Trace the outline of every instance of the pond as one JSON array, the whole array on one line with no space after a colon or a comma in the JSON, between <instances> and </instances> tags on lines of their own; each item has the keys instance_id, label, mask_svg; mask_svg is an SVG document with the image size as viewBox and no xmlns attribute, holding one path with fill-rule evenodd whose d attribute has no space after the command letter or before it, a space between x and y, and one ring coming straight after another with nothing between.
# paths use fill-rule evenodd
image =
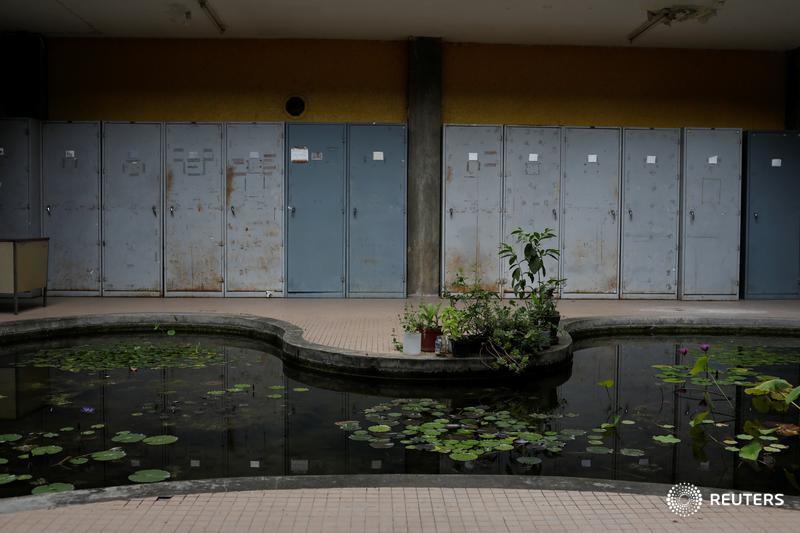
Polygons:
<instances>
[{"instance_id":1,"label":"pond","mask_svg":"<svg viewBox=\"0 0 800 533\"><path fill-rule=\"evenodd\" d=\"M365 474L372 473L546 475L673 483L679 481L714 487L799 494L798 410L772 411L762 398L743 393L761 375L780 377L793 384L800 382L800 339L638 337L598 339L577 344L572 367L546 377L496 383L441 382L427 385L369 379L342 379L285 366L269 345L243 338L206 336L156 329L150 334L77 337L0 348L0 497L156 481L271 475ZM689 375L703 343L710 343L711 371ZM760 445L757 461L741 459L740 451L753 441Z\"/></svg>"}]
</instances>

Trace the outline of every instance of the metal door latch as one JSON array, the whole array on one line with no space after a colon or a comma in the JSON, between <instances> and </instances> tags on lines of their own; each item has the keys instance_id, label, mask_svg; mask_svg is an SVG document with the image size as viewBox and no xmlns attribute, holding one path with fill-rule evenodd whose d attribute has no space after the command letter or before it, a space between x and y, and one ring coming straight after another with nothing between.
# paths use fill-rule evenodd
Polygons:
<instances>
[{"instance_id":1,"label":"metal door latch","mask_svg":"<svg viewBox=\"0 0 800 533\"><path fill-rule=\"evenodd\" d=\"M295 211L295 207L293 206L287 206L288 211L292 214L292 216L294 215Z\"/></svg>"},{"instance_id":2,"label":"metal door latch","mask_svg":"<svg viewBox=\"0 0 800 533\"><path fill-rule=\"evenodd\" d=\"M695 217L695 212L694 210L690 210L689 215L690 213L691 220L694 221Z\"/></svg>"},{"instance_id":3,"label":"metal door latch","mask_svg":"<svg viewBox=\"0 0 800 533\"><path fill-rule=\"evenodd\" d=\"M554 219L557 219L557 209L553 208L555 209L552 209L552 212Z\"/></svg>"},{"instance_id":4,"label":"metal door latch","mask_svg":"<svg viewBox=\"0 0 800 533\"><path fill-rule=\"evenodd\" d=\"M51 205L47 205L46 208L46 210L48 214L48 216L51 216Z\"/></svg>"},{"instance_id":5,"label":"metal door latch","mask_svg":"<svg viewBox=\"0 0 800 533\"><path fill-rule=\"evenodd\" d=\"M616 211L613 209L612 208L609 212L609 213L614 221L616 217Z\"/></svg>"},{"instance_id":6,"label":"metal door latch","mask_svg":"<svg viewBox=\"0 0 800 533\"><path fill-rule=\"evenodd\" d=\"M152 206L152 212L155 218L156 217L159 215L157 215L157 211L155 206Z\"/></svg>"},{"instance_id":7,"label":"metal door latch","mask_svg":"<svg viewBox=\"0 0 800 533\"><path fill-rule=\"evenodd\" d=\"M449 208L449 213L451 219L453 216L454 210L451 206L451 208Z\"/></svg>"},{"instance_id":8,"label":"metal door latch","mask_svg":"<svg viewBox=\"0 0 800 533\"><path fill-rule=\"evenodd\" d=\"M235 211L235 207L233 206L230 207L230 209L233 217L234 216L235 218L236 214Z\"/></svg>"},{"instance_id":9,"label":"metal door latch","mask_svg":"<svg viewBox=\"0 0 800 533\"><path fill-rule=\"evenodd\" d=\"M353 209L353 218L357 218L357 209L355 206Z\"/></svg>"},{"instance_id":10,"label":"metal door latch","mask_svg":"<svg viewBox=\"0 0 800 533\"><path fill-rule=\"evenodd\" d=\"M629 219L633 220L632 219L633 217L633 213L631 208L628 209Z\"/></svg>"},{"instance_id":11,"label":"metal door latch","mask_svg":"<svg viewBox=\"0 0 800 533\"><path fill-rule=\"evenodd\" d=\"M174 216L174 206L170 206L170 212L171 216L175 217Z\"/></svg>"},{"instance_id":12,"label":"metal door latch","mask_svg":"<svg viewBox=\"0 0 800 533\"><path fill-rule=\"evenodd\" d=\"M754 212L754 217L757 221L758 217L758 212Z\"/></svg>"}]
</instances>

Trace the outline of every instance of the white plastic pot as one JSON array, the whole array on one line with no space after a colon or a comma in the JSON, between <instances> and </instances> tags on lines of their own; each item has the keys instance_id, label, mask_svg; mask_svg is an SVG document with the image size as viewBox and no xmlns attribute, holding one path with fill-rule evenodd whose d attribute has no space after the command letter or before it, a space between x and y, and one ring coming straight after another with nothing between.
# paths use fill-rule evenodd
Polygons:
<instances>
[{"instance_id":1,"label":"white plastic pot","mask_svg":"<svg viewBox=\"0 0 800 533\"><path fill-rule=\"evenodd\" d=\"M405 332L403 338L403 353L410 355L419 355L421 351L421 339L422 335L418 332Z\"/></svg>"}]
</instances>

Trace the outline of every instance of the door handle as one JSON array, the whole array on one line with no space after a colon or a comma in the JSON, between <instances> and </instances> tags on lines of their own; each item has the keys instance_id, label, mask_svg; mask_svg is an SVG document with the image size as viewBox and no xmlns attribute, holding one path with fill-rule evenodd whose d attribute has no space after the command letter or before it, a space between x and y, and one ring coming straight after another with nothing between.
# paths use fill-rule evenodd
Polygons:
<instances>
[{"instance_id":1,"label":"door handle","mask_svg":"<svg viewBox=\"0 0 800 533\"><path fill-rule=\"evenodd\" d=\"M633 213L631 208L628 209L629 219L633 220L632 219L633 217Z\"/></svg>"},{"instance_id":2,"label":"door handle","mask_svg":"<svg viewBox=\"0 0 800 533\"><path fill-rule=\"evenodd\" d=\"M235 207L233 206L230 207L231 212L234 217L236 216L235 209Z\"/></svg>"},{"instance_id":3,"label":"door handle","mask_svg":"<svg viewBox=\"0 0 800 533\"><path fill-rule=\"evenodd\" d=\"M174 206L170 206L170 213L173 218L174 216Z\"/></svg>"},{"instance_id":4,"label":"door handle","mask_svg":"<svg viewBox=\"0 0 800 533\"><path fill-rule=\"evenodd\" d=\"M754 217L757 221L759 214L758 216L758 212L754 212Z\"/></svg>"},{"instance_id":5,"label":"door handle","mask_svg":"<svg viewBox=\"0 0 800 533\"><path fill-rule=\"evenodd\" d=\"M694 221L695 217L695 212L694 210L690 210L689 215L690 213L691 220Z\"/></svg>"},{"instance_id":6,"label":"door handle","mask_svg":"<svg viewBox=\"0 0 800 533\"><path fill-rule=\"evenodd\" d=\"M287 208L289 212L290 212L293 217L295 212L295 207L293 206L288 206Z\"/></svg>"},{"instance_id":7,"label":"door handle","mask_svg":"<svg viewBox=\"0 0 800 533\"><path fill-rule=\"evenodd\" d=\"M51 216L51 205L47 205L46 208L46 209L48 216Z\"/></svg>"},{"instance_id":8,"label":"door handle","mask_svg":"<svg viewBox=\"0 0 800 533\"><path fill-rule=\"evenodd\" d=\"M453 218L454 209L451 207L450 209L449 207L449 212L450 218Z\"/></svg>"},{"instance_id":9,"label":"door handle","mask_svg":"<svg viewBox=\"0 0 800 533\"><path fill-rule=\"evenodd\" d=\"M614 221L616 217L616 211L613 209L612 208L609 212L609 213Z\"/></svg>"},{"instance_id":10,"label":"door handle","mask_svg":"<svg viewBox=\"0 0 800 533\"><path fill-rule=\"evenodd\" d=\"M555 209L552 209L552 212L554 219L557 219L557 209L553 208Z\"/></svg>"},{"instance_id":11,"label":"door handle","mask_svg":"<svg viewBox=\"0 0 800 533\"><path fill-rule=\"evenodd\" d=\"M357 209L355 206L353 209L353 218L357 218Z\"/></svg>"},{"instance_id":12,"label":"door handle","mask_svg":"<svg viewBox=\"0 0 800 533\"><path fill-rule=\"evenodd\" d=\"M155 218L156 217L159 215L157 215L157 211L155 206L152 206L152 212Z\"/></svg>"}]
</instances>

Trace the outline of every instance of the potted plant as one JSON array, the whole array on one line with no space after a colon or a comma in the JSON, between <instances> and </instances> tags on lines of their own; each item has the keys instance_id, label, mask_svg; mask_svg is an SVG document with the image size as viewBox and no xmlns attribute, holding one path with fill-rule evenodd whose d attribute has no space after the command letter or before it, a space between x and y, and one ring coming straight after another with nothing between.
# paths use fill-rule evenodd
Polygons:
<instances>
[{"instance_id":1,"label":"potted plant","mask_svg":"<svg viewBox=\"0 0 800 533\"><path fill-rule=\"evenodd\" d=\"M421 350L424 352L435 352L435 347L436 337L442 334L440 316L441 304L421 304L419 308L418 319L422 335L421 340Z\"/></svg>"},{"instance_id":2,"label":"potted plant","mask_svg":"<svg viewBox=\"0 0 800 533\"><path fill-rule=\"evenodd\" d=\"M451 350L454 356L459 356L479 355L492 330L493 317L496 313L495 308L501 304L497 293L483 288L479 280L468 284L460 272L450 286L452 290L445 291L444 296L449 299L450 305L442 314L443 331L451 342Z\"/></svg>"},{"instance_id":3,"label":"potted plant","mask_svg":"<svg viewBox=\"0 0 800 533\"><path fill-rule=\"evenodd\" d=\"M412 306L406 305L403 314L399 316L401 325L404 331L402 350L404 354L413 355L419 355L421 350L421 326L417 312L415 312Z\"/></svg>"}]
</instances>

